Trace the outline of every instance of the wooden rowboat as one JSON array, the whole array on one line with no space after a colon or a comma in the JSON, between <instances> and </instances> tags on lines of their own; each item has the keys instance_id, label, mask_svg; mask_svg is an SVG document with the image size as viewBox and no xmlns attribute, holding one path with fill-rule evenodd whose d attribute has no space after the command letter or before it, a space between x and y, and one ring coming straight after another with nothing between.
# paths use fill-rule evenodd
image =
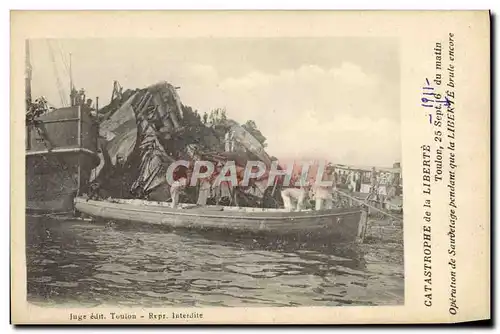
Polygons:
<instances>
[{"instance_id":1,"label":"wooden rowboat","mask_svg":"<svg viewBox=\"0 0 500 334\"><path fill-rule=\"evenodd\" d=\"M293 236L320 237L327 237L333 240L352 242L362 242L365 234L367 217L366 213L361 207L315 211L311 210L296 212L290 212L283 209L274 209L210 206L200 207L193 204L183 204L178 208L171 208L171 203L136 200L113 199L103 200L89 200L78 196L75 200L75 207L77 211L95 217L112 220L164 225L176 228L221 229L236 231Z\"/></svg>"}]
</instances>

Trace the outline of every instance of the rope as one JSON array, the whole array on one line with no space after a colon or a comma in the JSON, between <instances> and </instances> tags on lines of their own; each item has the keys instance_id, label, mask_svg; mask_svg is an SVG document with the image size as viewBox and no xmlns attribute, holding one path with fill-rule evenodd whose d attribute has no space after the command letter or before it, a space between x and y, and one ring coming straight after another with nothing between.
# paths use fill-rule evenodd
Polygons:
<instances>
[{"instance_id":1,"label":"rope","mask_svg":"<svg viewBox=\"0 0 500 334\"><path fill-rule=\"evenodd\" d=\"M43 139L44 145L50 153L51 149L52 151L52 145L50 142L46 133L46 130L41 128L39 125L40 124L34 124L35 128L40 137Z\"/></svg>"},{"instance_id":2,"label":"rope","mask_svg":"<svg viewBox=\"0 0 500 334\"><path fill-rule=\"evenodd\" d=\"M335 188L334 190L340 194L355 201L372 209L394 219L399 221L403 221L403 219L393 215L383 210L377 208L371 205L366 203L366 202L349 195Z\"/></svg>"},{"instance_id":3,"label":"rope","mask_svg":"<svg viewBox=\"0 0 500 334\"><path fill-rule=\"evenodd\" d=\"M64 55L63 49L61 44L60 41L57 44L58 50L60 54L62 62L63 63L66 74L67 75L69 76L70 74L68 62L65 60Z\"/></svg>"},{"instance_id":4,"label":"rope","mask_svg":"<svg viewBox=\"0 0 500 334\"><path fill-rule=\"evenodd\" d=\"M49 152L52 150L52 146L53 146L48 137L45 127L42 127L39 122L35 121L34 121L30 124L35 128L37 132L43 140L45 146ZM62 172L65 172L66 176L70 179L71 179L71 175L69 172L67 166L65 169L63 165L68 165L57 154L55 164L50 162L45 155L42 155L43 160L48 164L50 165L54 165L59 168Z\"/></svg>"},{"instance_id":5,"label":"rope","mask_svg":"<svg viewBox=\"0 0 500 334\"><path fill-rule=\"evenodd\" d=\"M62 106L67 106L67 102L63 91L62 86L57 69L56 63L52 46L49 41L50 40L47 40L47 44L49 48L49 52L51 60L53 64L54 74L55 74L57 87Z\"/></svg>"}]
</instances>

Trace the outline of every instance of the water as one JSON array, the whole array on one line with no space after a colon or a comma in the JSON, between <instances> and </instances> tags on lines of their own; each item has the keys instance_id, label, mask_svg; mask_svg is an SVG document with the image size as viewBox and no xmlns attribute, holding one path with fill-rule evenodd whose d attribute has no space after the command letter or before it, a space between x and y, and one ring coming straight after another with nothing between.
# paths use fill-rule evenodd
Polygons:
<instances>
[{"instance_id":1,"label":"water","mask_svg":"<svg viewBox=\"0 0 500 334\"><path fill-rule=\"evenodd\" d=\"M276 240L256 239L251 236L234 236L211 232L178 231L126 224L92 223L74 220L27 216L27 247L28 301L43 305L75 304L91 307L104 304L111 305L151 307L222 306L329 306L352 305L387 305L404 304L403 246L401 242L376 241L361 245L293 244L283 244Z\"/></svg>"}]
</instances>

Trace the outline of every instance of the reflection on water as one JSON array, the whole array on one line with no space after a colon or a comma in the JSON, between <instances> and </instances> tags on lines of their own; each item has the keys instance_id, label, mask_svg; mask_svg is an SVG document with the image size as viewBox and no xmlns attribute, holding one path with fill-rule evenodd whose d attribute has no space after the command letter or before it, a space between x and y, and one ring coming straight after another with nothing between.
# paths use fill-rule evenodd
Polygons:
<instances>
[{"instance_id":1,"label":"reflection on water","mask_svg":"<svg viewBox=\"0 0 500 334\"><path fill-rule=\"evenodd\" d=\"M318 306L402 304L404 299L403 248L401 243L375 243L359 245L330 245L323 243L290 243L271 238L265 239L248 236L222 235L216 232L171 231L163 229L115 224L101 224L44 217L27 217L27 250L28 296L29 301L50 305L62 303L77 303L83 306L96 306L102 304L151 307L180 306Z\"/></svg>"}]
</instances>

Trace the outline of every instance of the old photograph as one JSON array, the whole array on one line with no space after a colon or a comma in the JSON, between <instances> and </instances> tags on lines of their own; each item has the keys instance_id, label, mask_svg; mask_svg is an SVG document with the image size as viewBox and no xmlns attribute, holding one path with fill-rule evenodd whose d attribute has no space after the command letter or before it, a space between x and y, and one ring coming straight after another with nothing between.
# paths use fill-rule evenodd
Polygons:
<instances>
[{"instance_id":1,"label":"old photograph","mask_svg":"<svg viewBox=\"0 0 500 334\"><path fill-rule=\"evenodd\" d=\"M15 324L226 325L261 324L374 324L451 323L491 319L490 245L490 12L484 11L47 11L19 11L11 13L11 148L10 191L11 321Z\"/></svg>"},{"instance_id":2,"label":"old photograph","mask_svg":"<svg viewBox=\"0 0 500 334\"><path fill-rule=\"evenodd\" d=\"M26 173L26 262L28 303L44 307L94 307L104 305L143 307L261 307L328 306L332 307L404 305L403 194L400 106L400 52L398 39L389 37L319 37L231 38L133 38L25 39Z\"/></svg>"}]
</instances>

